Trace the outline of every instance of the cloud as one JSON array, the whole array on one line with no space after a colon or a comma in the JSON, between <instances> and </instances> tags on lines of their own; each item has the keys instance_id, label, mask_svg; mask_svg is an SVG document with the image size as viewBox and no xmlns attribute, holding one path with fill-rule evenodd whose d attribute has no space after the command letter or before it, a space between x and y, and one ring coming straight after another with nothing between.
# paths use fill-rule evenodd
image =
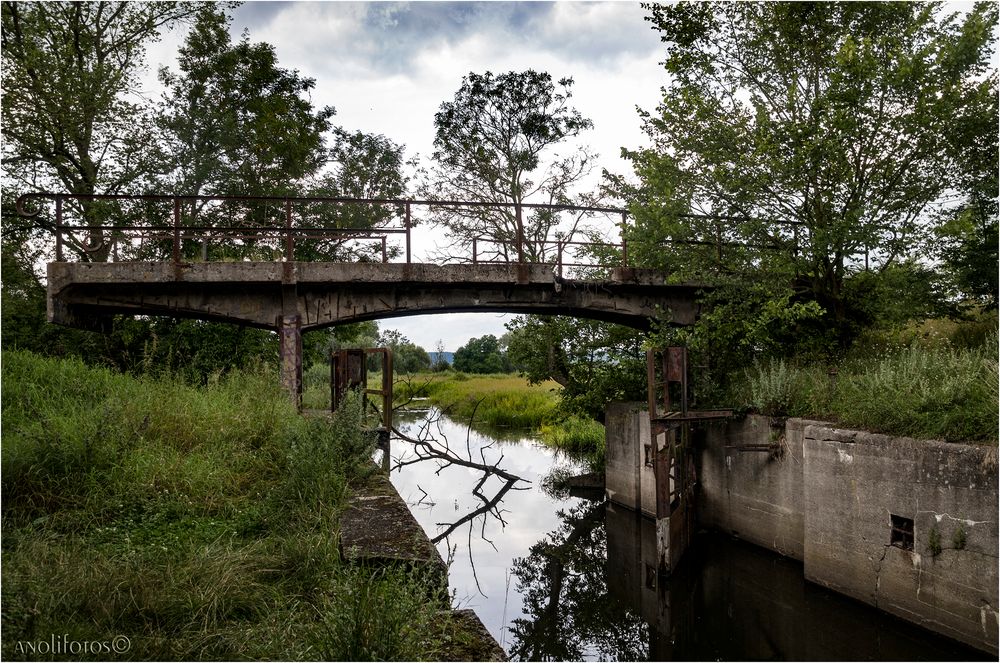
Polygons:
<instances>
[{"instance_id":1,"label":"cloud","mask_svg":"<svg viewBox=\"0 0 1000 663\"><path fill-rule=\"evenodd\" d=\"M234 10L236 32L247 27L253 39L285 44L294 56L313 61L317 74L411 75L425 53L458 48L464 43L477 38L486 39L500 51L546 53L586 66L613 67L622 58L648 53L658 47L658 40L642 19L642 10L637 4L618 2L578 2L562 3L540 2L301 2L291 3L249 2Z\"/></svg>"}]
</instances>

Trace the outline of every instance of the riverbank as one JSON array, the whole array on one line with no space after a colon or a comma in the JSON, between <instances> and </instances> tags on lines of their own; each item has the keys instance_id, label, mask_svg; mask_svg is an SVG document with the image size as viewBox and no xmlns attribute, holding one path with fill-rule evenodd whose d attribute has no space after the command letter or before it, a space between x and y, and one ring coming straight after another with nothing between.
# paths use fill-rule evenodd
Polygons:
<instances>
[{"instance_id":1,"label":"riverbank","mask_svg":"<svg viewBox=\"0 0 1000 663\"><path fill-rule=\"evenodd\" d=\"M908 340L890 339L858 345L838 366L779 361L756 365L735 377L727 407L735 407L770 416L801 417L835 422L840 425L884 434L929 439L996 444L1000 420L998 416L998 340L994 321L994 327L966 344L961 344L942 334L921 336Z\"/></svg>"},{"instance_id":2,"label":"riverbank","mask_svg":"<svg viewBox=\"0 0 1000 663\"><path fill-rule=\"evenodd\" d=\"M559 406L560 386L552 380L533 385L523 377L510 374L470 375L459 372L447 371L411 376L396 384L396 403L405 404L417 399L439 408L446 415L479 430L501 435L507 430L535 436L549 446L567 451L586 454L593 465L602 465L604 452L604 426L598 422L563 412Z\"/></svg>"},{"instance_id":3,"label":"riverbank","mask_svg":"<svg viewBox=\"0 0 1000 663\"><path fill-rule=\"evenodd\" d=\"M303 418L292 409L273 374L237 373L196 388L172 379L136 378L66 360L8 351L2 354L3 400L3 658L13 660L76 657L79 643L98 643L96 651L81 652L80 659L163 660L229 659L440 660L454 643L453 615L443 611L440 583L402 568L351 563L339 550L338 535L350 495L373 477L373 441L359 430L360 408L349 405L332 418Z\"/></svg>"}]
</instances>

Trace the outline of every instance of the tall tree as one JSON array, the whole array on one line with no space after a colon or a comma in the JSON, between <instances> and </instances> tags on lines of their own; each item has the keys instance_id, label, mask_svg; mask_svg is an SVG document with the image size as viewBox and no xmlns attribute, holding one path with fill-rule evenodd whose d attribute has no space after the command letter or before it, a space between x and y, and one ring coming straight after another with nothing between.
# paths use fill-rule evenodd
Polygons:
<instances>
[{"instance_id":1,"label":"tall tree","mask_svg":"<svg viewBox=\"0 0 1000 663\"><path fill-rule=\"evenodd\" d=\"M647 5L649 20L667 47L665 65L672 79L656 112L642 114L653 148L629 152L641 183L618 189L628 198L637 223L636 250L649 260L680 269L679 275L733 284L774 285L763 301L780 302L773 310L791 323L813 317L837 347L849 344L860 315L856 307L873 277L905 266L926 233L929 215L960 178L950 137L974 120L969 112L997 94L989 60L997 18L996 5L980 2L963 20L954 15L941 18L941 3L683 3L669 6ZM691 211L711 216L694 220L677 214ZM702 243L663 245L662 240ZM777 319L757 320L764 327ZM751 246L731 247L727 241Z\"/></svg>"},{"instance_id":2,"label":"tall tree","mask_svg":"<svg viewBox=\"0 0 1000 663\"><path fill-rule=\"evenodd\" d=\"M161 121L169 135L177 192L193 196L200 193L255 196L290 194L299 180L317 171L325 163L324 136L335 110L327 106L316 112L306 94L315 87L315 81L278 66L274 47L266 43L251 43L246 35L236 44L231 41L226 13L213 4L201 6L194 26L178 56L180 74L161 68L160 77L167 89Z\"/></svg>"},{"instance_id":3,"label":"tall tree","mask_svg":"<svg viewBox=\"0 0 1000 663\"><path fill-rule=\"evenodd\" d=\"M415 165L405 159L403 146L380 134L369 134L359 131L351 132L339 127L334 130L334 144L329 153L329 170L307 182L306 189L309 196L378 199L398 199L406 196L409 177L404 174L404 167ZM362 230L391 225L403 213L399 205L379 203L354 203L339 205L320 203L307 207L300 222L304 226ZM297 259L357 260L381 260L381 246L373 242L353 242L349 233L341 239L334 238L311 241L296 248ZM389 258L398 252L398 247L389 246Z\"/></svg>"},{"instance_id":4,"label":"tall tree","mask_svg":"<svg viewBox=\"0 0 1000 663\"><path fill-rule=\"evenodd\" d=\"M607 404L616 401L644 400L646 393L644 335L637 330L610 323L559 316L529 316L517 317L506 325L508 332L503 337L510 363L534 384L552 379L562 386L560 393L561 408L602 422Z\"/></svg>"},{"instance_id":5,"label":"tall tree","mask_svg":"<svg viewBox=\"0 0 1000 663\"><path fill-rule=\"evenodd\" d=\"M483 374L510 372L511 366L499 340L493 335L487 335L480 337L472 338L464 345L454 352L453 365L456 370L465 372Z\"/></svg>"},{"instance_id":6,"label":"tall tree","mask_svg":"<svg viewBox=\"0 0 1000 663\"><path fill-rule=\"evenodd\" d=\"M396 330L383 330L378 337L378 346L389 348L392 352L394 372L400 374L409 374L427 370L431 367L431 361L427 352L421 347L413 343L405 336Z\"/></svg>"},{"instance_id":7,"label":"tall tree","mask_svg":"<svg viewBox=\"0 0 1000 663\"><path fill-rule=\"evenodd\" d=\"M554 147L592 127L592 122L569 104L573 79L567 78L554 82L548 73L529 70L521 72L468 74L451 102L444 102L435 116L434 167L427 193L429 197L475 202L518 204L530 201L563 205L572 202L571 187L591 170L593 156L583 149L565 158L548 154ZM516 261L518 255L515 242L521 237L526 260L542 262L553 247L546 243L561 222L558 215L538 210L518 216L514 207L497 209L474 207L468 209L440 211L433 220L448 230L457 248L467 248L475 237L491 240L497 257ZM579 215L569 221L567 236L575 230L581 219Z\"/></svg>"},{"instance_id":8,"label":"tall tree","mask_svg":"<svg viewBox=\"0 0 1000 663\"><path fill-rule=\"evenodd\" d=\"M162 30L194 13L192 4L173 2L4 2L0 14L2 37L3 124L5 175L16 180L21 191L57 187L68 193L82 194L134 192L144 186L160 167L150 115L134 95L147 44L157 40ZM111 249L102 231L92 230L86 239L69 246L77 248L86 259L105 260ZM96 203L84 203L78 211L89 226L99 221ZM83 252L85 243L95 250Z\"/></svg>"},{"instance_id":9,"label":"tall tree","mask_svg":"<svg viewBox=\"0 0 1000 663\"><path fill-rule=\"evenodd\" d=\"M280 67L272 44L251 42L245 33L241 40L233 44L229 31L229 18L223 9L214 4L202 4L195 23L179 53L177 74L161 67L160 79L166 88L159 121L166 134L170 156L172 188L181 195L271 196L300 195L308 177L318 172L327 159L324 137L335 111L331 106L315 110L308 96L316 81ZM184 220L192 225L243 224L250 226L281 225L283 212L280 206L259 203L222 205L203 203L193 206L193 213ZM256 239L238 243L213 241L210 250L272 260L280 243ZM185 253L197 252L199 248L193 242L185 246ZM209 245L201 244L202 257L208 257Z\"/></svg>"}]
</instances>

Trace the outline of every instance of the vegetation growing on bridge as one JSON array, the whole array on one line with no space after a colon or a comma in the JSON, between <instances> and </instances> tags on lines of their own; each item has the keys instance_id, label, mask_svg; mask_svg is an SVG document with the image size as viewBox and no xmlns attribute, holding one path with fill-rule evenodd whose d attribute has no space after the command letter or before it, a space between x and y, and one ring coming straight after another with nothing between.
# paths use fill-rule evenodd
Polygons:
<instances>
[{"instance_id":1,"label":"vegetation growing on bridge","mask_svg":"<svg viewBox=\"0 0 1000 663\"><path fill-rule=\"evenodd\" d=\"M3 656L9 660L34 658L14 649L17 642L47 641L54 632L78 641L106 641L125 633L132 645L120 658L162 660L227 659L424 660L438 657L445 626L437 612L444 604L418 576L346 566L339 557L336 528L347 490L372 471L373 442L359 432L357 406L345 407L333 422L297 416L271 373L236 371L196 388L172 378L134 378L69 359L46 359L30 353L5 351L2 355L4 444L2 449L4 621Z\"/></svg>"}]
</instances>

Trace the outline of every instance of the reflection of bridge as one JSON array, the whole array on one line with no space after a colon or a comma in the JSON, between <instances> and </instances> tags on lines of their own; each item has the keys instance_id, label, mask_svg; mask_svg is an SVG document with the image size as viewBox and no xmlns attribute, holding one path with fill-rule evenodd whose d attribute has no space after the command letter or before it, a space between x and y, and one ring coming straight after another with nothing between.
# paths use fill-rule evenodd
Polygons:
<instances>
[{"instance_id":1,"label":"reflection of bridge","mask_svg":"<svg viewBox=\"0 0 1000 663\"><path fill-rule=\"evenodd\" d=\"M344 323L435 312L496 312L562 314L648 328L650 320L660 315L675 324L692 324L697 314L697 285L669 285L661 273L629 267L624 233L619 242L579 242L570 237L527 241L521 212L533 215L620 215L624 232L624 211L597 207L332 198L249 198L194 196L79 196L34 193L18 200L19 212L36 218L56 236L55 261L48 264L48 316L53 323L99 329L110 314L164 315L230 322L277 330L281 338L283 383L296 395L301 387L301 332ZM453 257L447 266L411 262L412 207L466 214L498 213L508 222L508 231L473 239L464 246L469 255ZM43 213L46 198L55 202L48 221ZM25 204L32 197L39 210L25 213ZM75 254L80 262L66 262L66 253ZM105 218L130 219L108 225Z\"/></svg>"}]
</instances>

